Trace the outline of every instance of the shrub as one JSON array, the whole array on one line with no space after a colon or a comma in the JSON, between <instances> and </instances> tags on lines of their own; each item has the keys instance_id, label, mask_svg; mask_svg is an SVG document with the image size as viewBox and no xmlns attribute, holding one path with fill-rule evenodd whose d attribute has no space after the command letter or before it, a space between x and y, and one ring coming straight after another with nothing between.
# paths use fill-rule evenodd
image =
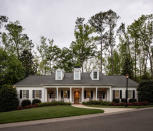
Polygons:
<instances>
[{"instance_id":1,"label":"shrub","mask_svg":"<svg viewBox=\"0 0 153 131\"><path fill-rule=\"evenodd\" d=\"M138 101L135 99L129 99L129 103L133 103Z\"/></svg>"},{"instance_id":2,"label":"shrub","mask_svg":"<svg viewBox=\"0 0 153 131\"><path fill-rule=\"evenodd\" d=\"M111 105L111 102L101 101L87 101L89 102L84 102L81 104L88 105Z\"/></svg>"},{"instance_id":3,"label":"shrub","mask_svg":"<svg viewBox=\"0 0 153 131\"><path fill-rule=\"evenodd\" d=\"M122 98L121 101L122 103L126 103L127 99L126 101L126 98Z\"/></svg>"},{"instance_id":4,"label":"shrub","mask_svg":"<svg viewBox=\"0 0 153 131\"><path fill-rule=\"evenodd\" d=\"M3 86L0 90L0 112L8 111L15 110L16 110L18 105L19 105L19 101L17 97L17 94L16 89L11 86L8 85L6 86L7 85Z\"/></svg>"},{"instance_id":5,"label":"shrub","mask_svg":"<svg viewBox=\"0 0 153 131\"><path fill-rule=\"evenodd\" d=\"M23 106L19 106L18 105L17 110L29 109L30 108L38 107L38 105L36 104L32 105L29 105L22 107Z\"/></svg>"},{"instance_id":6,"label":"shrub","mask_svg":"<svg viewBox=\"0 0 153 131\"><path fill-rule=\"evenodd\" d=\"M27 99L28 100L23 100L21 104L22 108L23 107L31 105L31 101Z\"/></svg>"},{"instance_id":7,"label":"shrub","mask_svg":"<svg viewBox=\"0 0 153 131\"><path fill-rule=\"evenodd\" d=\"M141 82L138 88L138 98L140 102L147 101L151 103L153 103L153 81L144 81L142 82Z\"/></svg>"},{"instance_id":8,"label":"shrub","mask_svg":"<svg viewBox=\"0 0 153 131\"><path fill-rule=\"evenodd\" d=\"M50 102L40 103L39 102L38 107L49 106L63 105L71 105L71 103L60 101L53 101L55 102Z\"/></svg>"},{"instance_id":9,"label":"shrub","mask_svg":"<svg viewBox=\"0 0 153 131\"><path fill-rule=\"evenodd\" d=\"M114 104L115 103L119 103L121 101L118 99L113 99Z\"/></svg>"},{"instance_id":10,"label":"shrub","mask_svg":"<svg viewBox=\"0 0 153 131\"><path fill-rule=\"evenodd\" d=\"M32 105L36 104L41 103L41 100L37 99L33 99L32 104Z\"/></svg>"}]
</instances>

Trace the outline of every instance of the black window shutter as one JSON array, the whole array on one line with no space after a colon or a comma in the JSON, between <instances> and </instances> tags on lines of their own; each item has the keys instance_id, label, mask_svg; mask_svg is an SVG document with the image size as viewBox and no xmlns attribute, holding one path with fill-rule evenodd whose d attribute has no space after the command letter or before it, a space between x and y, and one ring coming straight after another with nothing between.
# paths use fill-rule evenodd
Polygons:
<instances>
[{"instance_id":1,"label":"black window shutter","mask_svg":"<svg viewBox=\"0 0 153 131\"><path fill-rule=\"evenodd\" d=\"M122 90L120 90L120 99L122 99Z\"/></svg>"},{"instance_id":2,"label":"black window shutter","mask_svg":"<svg viewBox=\"0 0 153 131\"><path fill-rule=\"evenodd\" d=\"M135 99L135 90L133 90L133 99Z\"/></svg>"},{"instance_id":3,"label":"black window shutter","mask_svg":"<svg viewBox=\"0 0 153 131\"><path fill-rule=\"evenodd\" d=\"M68 89L68 98L70 98L70 91Z\"/></svg>"},{"instance_id":4,"label":"black window shutter","mask_svg":"<svg viewBox=\"0 0 153 131\"><path fill-rule=\"evenodd\" d=\"M61 98L63 98L63 90L61 90Z\"/></svg>"},{"instance_id":5,"label":"black window shutter","mask_svg":"<svg viewBox=\"0 0 153 131\"><path fill-rule=\"evenodd\" d=\"M86 91L84 91L84 99L86 99Z\"/></svg>"},{"instance_id":6,"label":"black window shutter","mask_svg":"<svg viewBox=\"0 0 153 131\"><path fill-rule=\"evenodd\" d=\"M22 90L20 90L20 99L22 99Z\"/></svg>"},{"instance_id":7,"label":"black window shutter","mask_svg":"<svg viewBox=\"0 0 153 131\"><path fill-rule=\"evenodd\" d=\"M113 90L113 99L115 99L115 90Z\"/></svg>"},{"instance_id":8,"label":"black window shutter","mask_svg":"<svg viewBox=\"0 0 153 131\"><path fill-rule=\"evenodd\" d=\"M105 92L102 93L102 98L105 99Z\"/></svg>"},{"instance_id":9,"label":"black window shutter","mask_svg":"<svg viewBox=\"0 0 153 131\"><path fill-rule=\"evenodd\" d=\"M29 90L26 90L26 98L29 98Z\"/></svg>"},{"instance_id":10,"label":"black window shutter","mask_svg":"<svg viewBox=\"0 0 153 131\"><path fill-rule=\"evenodd\" d=\"M93 91L91 91L91 98L93 98Z\"/></svg>"},{"instance_id":11,"label":"black window shutter","mask_svg":"<svg viewBox=\"0 0 153 131\"><path fill-rule=\"evenodd\" d=\"M43 91L39 90L39 97L41 100L42 96L42 92Z\"/></svg>"},{"instance_id":12,"label":"black window shutter","mask_svg":"<svg viewBox=\"0 0 153 131\"><path fill-rule=\"evenodd\" d=\"M33 98L35 98L35 90L33 90Z\"/></svg>"}]
</instances>

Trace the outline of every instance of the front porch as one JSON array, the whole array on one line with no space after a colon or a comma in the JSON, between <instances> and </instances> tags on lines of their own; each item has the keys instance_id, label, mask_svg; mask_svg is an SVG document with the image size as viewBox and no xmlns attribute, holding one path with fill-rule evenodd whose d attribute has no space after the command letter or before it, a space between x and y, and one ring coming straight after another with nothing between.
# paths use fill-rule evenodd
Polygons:
<instances>
[{"instance_id":1,"label":"front porch","mask_svg":"<svg viewBox=\"0 0 153 131\"><path fill-rule=\"evenodd\" d=\"M46 87L45 89L46 91L46 95L44 95L48 98L46 100L47 102L56 101L61 101L73 103L78 104L84 102L86 102L92 100L97 100L108 101L112 101L112 92L111 87Z\"/></svg>"}]
</instances>

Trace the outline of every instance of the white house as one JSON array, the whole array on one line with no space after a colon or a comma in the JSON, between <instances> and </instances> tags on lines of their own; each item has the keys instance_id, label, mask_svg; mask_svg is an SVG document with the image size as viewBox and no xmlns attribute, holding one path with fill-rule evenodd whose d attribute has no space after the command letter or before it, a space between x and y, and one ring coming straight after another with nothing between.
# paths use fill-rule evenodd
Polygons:
<instances>
[{"instance_id":1,"label":"white house","mask_svg":"<svg viewBox=\"0 0 153 131\"><path fill-rule=\"evenodd\" d=\"M94 100L112 101L115 97L115 99L120 99L125 98L126 88L126 77L117 75L109 76L104 75L96 69L95 69L90 73L81 73L81 72L80 68L75 68L73 73L64 73L64 71L59 69L54 73L52 75L44 76L35 76L37 75L30 76L26 78L15 84L20 102L24 99L28 99L32 101L34 99L39 99L43 102L60 101L75 103L81 103L85 101ZM137 100L137 89L138 83L130 79L128 81L128 98L136 98Z\"/></svg>"}]
</instances>

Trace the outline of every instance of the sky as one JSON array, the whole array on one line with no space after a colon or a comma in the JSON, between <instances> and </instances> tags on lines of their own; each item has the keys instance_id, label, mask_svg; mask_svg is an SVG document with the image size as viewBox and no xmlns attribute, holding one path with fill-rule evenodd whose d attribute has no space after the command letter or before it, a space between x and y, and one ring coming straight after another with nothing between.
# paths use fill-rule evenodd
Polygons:
<instances>
[{"instance_id":1,"label":"sky","mask_svg":"<svg viewBox=\"0 0 153 131\"><path fill-rule=\"evenodd\" d=\"M83 17L87 20L92 16L101 11L106 11L110 9L111 9L117 13L120 17L119 22L123 22L128 25L143 14L149 14L153 13L153 0L0 0L0 15L4 15L8 17L10 21L14 21L19 20L21 24L24 28L24 33L27 33L28 35L36 45L40 43L40 36L44 36L50 39L54 39L55 44L62 48L63 47L69 47L70 44L74 39L75 41L74 34L75 21L77 17Z\"/></svg>"}]
</instances>

